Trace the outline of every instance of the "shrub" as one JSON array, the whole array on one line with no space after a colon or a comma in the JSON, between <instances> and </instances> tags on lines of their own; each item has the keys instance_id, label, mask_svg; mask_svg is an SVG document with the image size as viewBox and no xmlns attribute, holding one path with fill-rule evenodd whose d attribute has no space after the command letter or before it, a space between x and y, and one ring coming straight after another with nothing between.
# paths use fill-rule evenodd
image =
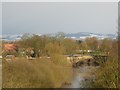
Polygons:
<instances>
[{"instance_id":1,"label":"shrub","mask_svg":"<svg viewBox=\"0 0 120 90\"><path fill-rule=\"evenodd\" d=\"M96 78L94 82L93 80L90 84L91 84L91 87L100 88L118 88L118 64L117 59L114 59L110 60L105 63L95 72L96 74L95 73Z\"/></svg>"}]
</instances>

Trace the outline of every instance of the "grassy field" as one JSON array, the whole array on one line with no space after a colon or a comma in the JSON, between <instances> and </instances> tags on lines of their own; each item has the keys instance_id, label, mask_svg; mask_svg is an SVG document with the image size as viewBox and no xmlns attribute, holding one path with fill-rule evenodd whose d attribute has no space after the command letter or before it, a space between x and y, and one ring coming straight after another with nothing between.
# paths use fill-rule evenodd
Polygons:
<instances>
[{"instance_id":1,"label":"grassy field","mask_svg":"<svg viewBox=\"0 0 120 90\"><path fill-rule=\"evenodd\" d=\"M58 65L52 62L51 60L47 59L42 59L30 60L22 59L22 58L14 61L12 61L6 62L8 61L3 61L3 88L57 88L61 87L62 84L67 81L68 82L72 80L72 71L71 67L66 66Z\"/></svg>"}]
</instances>

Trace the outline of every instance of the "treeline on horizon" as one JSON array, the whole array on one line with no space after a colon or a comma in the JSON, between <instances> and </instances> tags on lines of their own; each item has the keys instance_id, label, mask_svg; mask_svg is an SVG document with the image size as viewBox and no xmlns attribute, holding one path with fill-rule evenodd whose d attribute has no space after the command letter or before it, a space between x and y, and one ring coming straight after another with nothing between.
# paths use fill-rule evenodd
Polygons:
<instances>
[{"instance_id":1,"label":"treeline on horizon","mask_svg":"<svg viewBox=\"0 0 120 90\"><path fill-rule=\"evenodd\" d=\"M23 35L21 40L13 42L14 43L18 45L19 49L19 51L24 51L28 48L34 48L35 52L36 52L37 56L46 55L50 56L50 55L54 53L63 54L72 54L76 53L76 50L92 50L104 52L109 52L112 47L112 42L117 42L117 39L113 40L108 38L102 39L104 40L99 40L95 37L87 38L83 41L81 40L77 40L69 38L65 38L65 34L62 32L60 32L56 34L56 36L43 35L41 36L33 34L34 35L28 34L27 33ZM5 43L7 43L3 41L3 45Z\"/></svg>"}]
</instances>

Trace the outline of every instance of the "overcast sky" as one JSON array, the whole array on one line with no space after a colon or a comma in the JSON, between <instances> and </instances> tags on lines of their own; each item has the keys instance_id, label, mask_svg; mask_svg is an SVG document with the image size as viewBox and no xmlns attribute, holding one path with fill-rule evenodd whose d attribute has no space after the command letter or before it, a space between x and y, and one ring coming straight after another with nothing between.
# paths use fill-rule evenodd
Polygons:
<instances>
[{"instance_id":1,"label":"overcast sky","mask_svg":"<svg viewBox=\"0 0 120 90\"><path fill-rule=\"evenodd\" d=\"M40 2L34 3L32 2L22 3L18 2L20 3L3 3L2 10L2 30L3 34L16 34L31 33L38 34L53 33L60 32L71 33L84 32L103 33L116 33L118 29L117 30L118 8L118 3L116 2L100 2L84 2L86 3L81 2L77 3L79 2L72 3L74 2L66 2L61 3L57 2Z\"/></svg>"}]
</instances>

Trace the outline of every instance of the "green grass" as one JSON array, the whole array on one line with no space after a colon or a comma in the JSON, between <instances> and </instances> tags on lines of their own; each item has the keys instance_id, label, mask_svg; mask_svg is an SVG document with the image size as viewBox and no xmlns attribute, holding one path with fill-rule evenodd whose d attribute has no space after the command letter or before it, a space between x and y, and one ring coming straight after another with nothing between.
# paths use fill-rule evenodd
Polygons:
<instances>
[{"instance_id":1,"label":"green grass","mask_svg":"<svg viewBox=\"0 0 120 90\"><path fill-rule=\"evenodd\" d=\"M3 88L57 88L61 87L61 84L67 81L71 81L72 77L72 71L70 70L73 70L69 67L58 65L54 63L50 60L45 59L29 60L23 59L19 59L17 60L8 62L4 61L3 62Z\"/></svg>"}]
</instances>

